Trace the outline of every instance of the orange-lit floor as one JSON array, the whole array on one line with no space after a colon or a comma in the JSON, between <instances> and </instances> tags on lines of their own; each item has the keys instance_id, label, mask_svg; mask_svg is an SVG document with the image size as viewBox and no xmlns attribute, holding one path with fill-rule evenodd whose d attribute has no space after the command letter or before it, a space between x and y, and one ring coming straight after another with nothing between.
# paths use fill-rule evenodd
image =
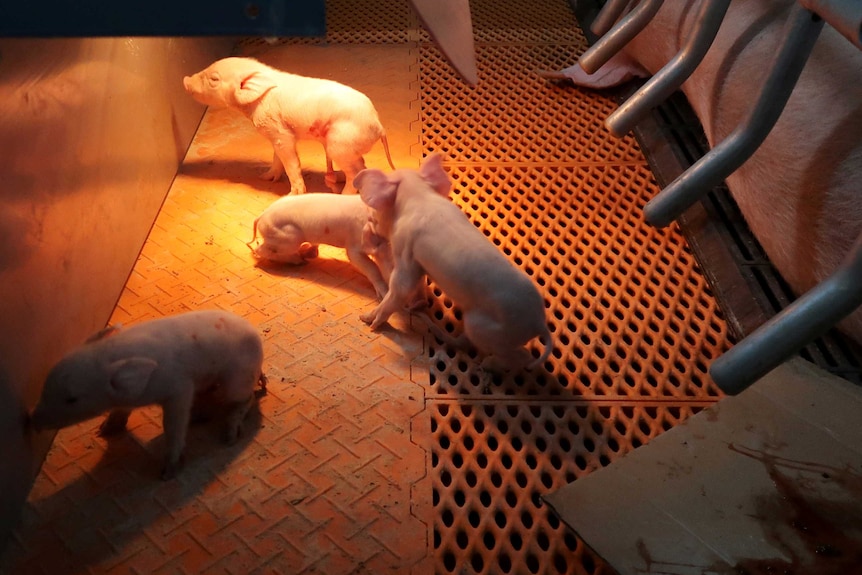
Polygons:
<instances>
[{"instance_id":1,"label":"orange-lit floor","mask_svg":"<svg viewBox=\"0 0 862 575\"><path fill-rule=\"evenodd\" d=\"M610 97L547 84L533 72L569 66L586 46L566 2L557 0L538 12L530 2L472 1L481 83L476 89L460 83L402 2L379 3L373 11L343 0L329 5L329 43L241 44L242 51L300 73L334 78L366 91L380 111L397 167L415 167L424 153L442 153L455 183L453 198L493 242L536 280L546 299L556 347L544 370L490 381L478 374L475 358L440 346L405 315L392 319L392 326L373 334L357 317L375 304L373 288L337 248L321 247L319 259L301 267L255 266L248 249L253 219L288 186L257 179L272 155L269 146L238 113L208 111L114 313L113 321L127 324L197 308L228 308L257 324L264 339L269 387L238 446L223 447L211 425L197 425L190 432L185 469L175 481L157 479L162 449L160 415L156 408L135 412L128 435L107 441L96 436L97 419L60 431L38 477L1 571L12 573L548 573L609 573L608 567L551 515L538 498L624 455L719 398L705 371L726 344L725 326L684 241L675 229L655 230L642 223L641 206L658 190L633 138L611 139L601 124L614 105ZM323 152L313 143L300 147L309 191L323 191ZM457 326L457 310L440 293L432 297L432 313ZM366 159L370 167L386 167L379 144Z\"/></svg>"}]
</instances>

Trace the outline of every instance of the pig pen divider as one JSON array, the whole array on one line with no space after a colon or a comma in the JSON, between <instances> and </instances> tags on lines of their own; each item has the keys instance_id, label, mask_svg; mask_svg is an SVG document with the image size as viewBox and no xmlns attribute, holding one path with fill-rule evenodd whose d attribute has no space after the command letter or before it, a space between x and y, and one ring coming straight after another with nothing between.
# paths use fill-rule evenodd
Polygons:
<instances>
[{"instance_id":1,"label":"pig pen divider","mask_svg":"<svg viewBox=\"0 0 862 575\"><path fill-rule=\"evenodd\" d=\"M744 122L730 135L668 183L644 208L644 217L653 225L664 226L681 217L685 211L745 162L763 142L780 116L825 22L833 26L853 44L862 49L862 4L836 1L801 0L792 9L785 27L784 39L770 67L759 98ZM727 393L738 393L812 341L859 306L858 287L862 283L854 267L859 245L858 241L841 267L796 304L780 312L779 317L761 326L755 334L744 335L739 350L732 349L713 364L711 374L716 384ZM622 102L620 108L606 119L606 125L611 133L618 137L628 132L650 110L672 93L696 67L714 38L727 7L726 0L707 0L703 5L682 50L648 82ZM605 34L595 42L578 61L587 73L595 72L647 25L659 8L644 1L608 30L608 22L624 10L619 2L608 2L595 17L600 22L594 29ZM794 327L792 336L781 332L788 326Z\"/></svg>"}]
</instances>

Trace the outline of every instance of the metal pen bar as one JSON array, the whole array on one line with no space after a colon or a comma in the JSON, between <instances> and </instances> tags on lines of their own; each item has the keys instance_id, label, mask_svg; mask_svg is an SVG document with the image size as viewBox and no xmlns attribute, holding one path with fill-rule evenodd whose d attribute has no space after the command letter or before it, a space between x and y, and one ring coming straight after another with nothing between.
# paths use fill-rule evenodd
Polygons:
<instances>
[{"instance_id":1,"label":"metal pen bar","mask_svg":"<svg viewBox=\"0 0 862 575\"><path fill-rule=\"evenodd\" d=\"M858 0L799 0L800 5L817 14L858 48L862 50L862 2Z\"/></svg>"},{"instance_id":2,"label":"metal pen bar","mask_svg":"<svg viewBox=\"0 0 862 575\"><path fill-rule=\"evenodd\" d=\"M862 302L862 236L861 234L843 263L834 273L761 326L713 362L710 368L710 374L715 383L726 393L733 395L742 391L790 357L810 341L826 332L836 323L857 308Z\"/></svg>"},{"instance_id":3,"label":"metal pen bar","mask_svg":"<svg viewBox=\"0 0 862 575\"><path fill-rule=\"evenodd\" d=\"M601 37L612 27L628 5L631 0L608 0L593 21L590 29L596 36Z\"/></svg>"},{"instance_id":4,"label":"metal pen bar","mask_svg":"<svg viewBox=\"0 0 862 575\"><path fill-rule=\"evenodd\" d=\"M679 88L701 62L714 40L731 0L705 0L694 20L691 31L682 48L673 59L660 70L643 86L606 119L605 124L612 135L622 137L627 133L653 108L657 106Z\"/></svg>"},{"instance_id":5,"label":"metal pen bar","mask_svg":"<svg viewBox=\"0 0 862 575\"><path fill-rule=\"evenodd\" d=\"M663 0L642 0L636 7L582 55L578 62L582 69L588 74L593 74L630 41L649 23L663 3Z\"/></svg>"},{"instance_id":6,"label":"metal pen bar","mask_svg":"<svg viewBox=\"0 0 862 575\"><path fill-rule=\"evenodd\" d=\"M799 5L794 5L786 27L785 37L774 60L758 100L746 120L723 141L705 155L651 200L644 207L644 217L650 224L660 227L668 225L691 205L745 162L764 140L780 116L823 26L823 20Z\"/></svg>"}]
</instances>

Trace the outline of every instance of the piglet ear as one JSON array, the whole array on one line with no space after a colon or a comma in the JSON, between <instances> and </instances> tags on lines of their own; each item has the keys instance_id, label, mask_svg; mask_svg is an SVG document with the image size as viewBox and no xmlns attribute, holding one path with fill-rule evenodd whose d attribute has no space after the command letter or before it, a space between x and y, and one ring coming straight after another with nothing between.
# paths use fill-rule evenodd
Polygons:
<instances>
[{"instance_id":1,"label":"piglet ear","mask_svg":"<svg viewBox=\"0 0 862 575\"><path fill-rule=\"evenodd\" d=\"M397 184L388 178L381 170L373 169L365 169L358 173L353 182L355 188L359 191L362 201L370 207L376 210L386 209L394 205L397 188Z\"/></svg>"},{"instance_id":2,"label":"piglet ear","mask_svg":"<svg viewBox=\"0 0 862 575\"><path fill-rule=\"evenodd\" d=\"M234 96L238 105L248 105L260 99L270 90L276 87L275 80L268 74L264 71L255 71L243 79L235 89Z\"/></svg>"},{"instance_id":3,"label":"piglet ear","mask_svg":"<svg viewBox=\"0 0 862 575\"><path fill-rule=\"evenodd\" d=\"M448 198L451 187L451 181L448 175L443 168L442 161L442 157L438 154L434 154L425 159L420 165L419 171L419 175L433 188L435 192L444 197Z\"/></svg>"},{"instance_id":4,"label":"piglet ear","mask_svg":"<svg viewBox=\"0 0 862 575\"><path fill-rule=\"evenodd\" d=\"M159 365L156 361L148 358L135 357L127 359L115 361L108 366L110 386L110 393L115 397L126 400L134 399L140 397L146 388L152 373Z\"/></svg>"}]
</instances>

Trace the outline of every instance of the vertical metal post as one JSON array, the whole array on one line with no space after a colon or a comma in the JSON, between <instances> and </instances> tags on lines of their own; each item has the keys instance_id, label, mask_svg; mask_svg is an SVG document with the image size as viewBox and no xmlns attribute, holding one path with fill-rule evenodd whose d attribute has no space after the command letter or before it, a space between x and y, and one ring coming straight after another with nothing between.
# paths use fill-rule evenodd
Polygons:
<instances>
[{"instance_id":1,"label":"vertical metal post","mask_svg":"<svg viewBox=\"0 0 862 575\"><path fill-rule=\"evenodd\" d=\"M746 120L725 139L664 189L644 207L645 219L653 225L661 227L669 224L691 205L735 170L750 157L763 141L780 116L823 26L822 19L798 5L794 5L786 27L785 36L768 74L759 98Z\"/></svg>"},{"instance_id":2,"label":"vertical metal post","mask_svg":"<svg viewBox=\"0 0 862 575\"><path fill-rule=\"evenodd\" d=\"M680 52L666 65L660 70L643 86L606 119L605 124L612 135L622 137L627 133L653 108L657 106L679 88L701 62L715 38L731 0L705 0L696 16L688 37Z\"/></svg>"}]
</instances>

